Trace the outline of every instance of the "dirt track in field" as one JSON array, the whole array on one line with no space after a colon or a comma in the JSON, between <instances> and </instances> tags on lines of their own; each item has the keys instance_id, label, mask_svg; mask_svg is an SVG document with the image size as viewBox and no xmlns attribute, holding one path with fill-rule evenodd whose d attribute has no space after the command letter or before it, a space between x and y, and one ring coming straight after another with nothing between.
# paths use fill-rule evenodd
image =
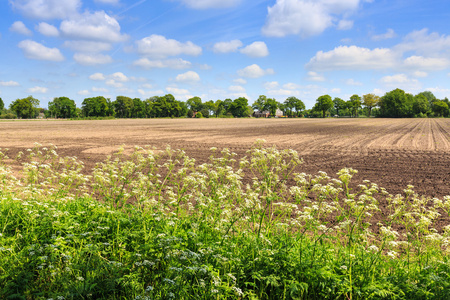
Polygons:
<instances>
[{"instance_id":1,"label":"dirt track in field","mask_svg":"<svg viewBox=\"0 0 450 300\"><path fill-rule=\"evenodd\" d=\"M175 148L181 148L200 162L207 162L211 147L222 148L226 147L240 155L244 154L257 139L265 139L268 145L276 144L278 148L289 148L297 150L305 161L300 170L309 173L324 171L331 175L344 167L351 167L360 171L355 178L356 182L368 179L387 189L391 193L401 193L408 183L414 185L417 192L428 196L439 197L450 194L450 119L244 119L147 119L141 120L71 121L18 121L0 122L0 148L9 148L11 156L21 150L31 147L36 141L46 146L50 143L57 145L59 155L78 156L89 168L123 144L130 147L134 145L151 145L163 149L167 144Z\"/></svg>"}]
</instances>

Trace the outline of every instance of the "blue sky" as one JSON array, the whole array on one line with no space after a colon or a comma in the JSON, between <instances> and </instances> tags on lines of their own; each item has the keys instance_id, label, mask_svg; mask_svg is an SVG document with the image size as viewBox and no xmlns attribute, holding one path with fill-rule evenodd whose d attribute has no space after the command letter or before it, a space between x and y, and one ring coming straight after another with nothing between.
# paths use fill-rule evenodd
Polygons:
<instances>
[{"instance_id":1,"label":"blue sky","mask_svg":"<svg viewBox=\"0 0 450 300\"><path fill-rule=\"evenodd\" d=\"M397 87L413 94L429 89L439 98L450 97L450 26L450 3L446 0L269 0L6 0L0 2L0 96L7 106L16 99L32 95L40 100L43 108L55 97L66 96L74 100L79 107L84 98L102 95L114 100L117 95L144 98L172 93L177 99L184 101L193 96L199 96L205 101L245 96L251 103L262 94L282 102L289 96L297 96L309 109L320 95L327 94L347 100L353 94L375 93L380 96Z\"/></svg>"}]
</instances>

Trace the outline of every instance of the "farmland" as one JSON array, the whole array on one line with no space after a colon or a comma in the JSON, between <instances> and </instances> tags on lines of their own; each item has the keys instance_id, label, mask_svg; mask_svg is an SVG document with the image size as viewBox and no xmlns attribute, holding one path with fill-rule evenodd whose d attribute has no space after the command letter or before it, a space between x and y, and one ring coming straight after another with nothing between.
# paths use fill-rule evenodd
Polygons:
<instances>
[{"instance_id":1,"label":"farmland","mask_svg":"<svg viewBox=\"0 0 450 300\"><path fill-rule=\"evenodd\" d=\"M316 174L320 170L332 175L344 167L350 167L360 171L355 177L356 182L367 179L377 183L392 193L400 193L408 184L415 185L415 192L434 197L441 197L450 193L450 162L450 120L446 119L247 119L132 119L128 120L0 122L0 147L10 149L10 156L33 145L35 141L45 145L51 143L57 146L60 155L76 156L90 168L124 144L128 150L137 145L149 145L162 150L168 145L175 149L184 149L188 155L200 162L206 162L211 153L210 147L228 148L242 157L257 139L265 139L268 145L275 145L280 149L292 149L298 151L304 162L299 169L303 172Z\"/></svg>"},{"instance_id":2,"label":"farmland","mask_svg":"<svg viewBox=\"0 0 450 300\"><path fill-rule=\"evenodd\" d=\"M17 161L7 158L0 152L0 284L0 299L370 299L448 299L450 295L450 261L450 196L444 196L448 190L448 121L443 119L411 120L337 120L244 119L212 120L153 120L89 121L41 121L0 123L0 138L10 157L20 156Z\"/></svg>"}]
</instances>

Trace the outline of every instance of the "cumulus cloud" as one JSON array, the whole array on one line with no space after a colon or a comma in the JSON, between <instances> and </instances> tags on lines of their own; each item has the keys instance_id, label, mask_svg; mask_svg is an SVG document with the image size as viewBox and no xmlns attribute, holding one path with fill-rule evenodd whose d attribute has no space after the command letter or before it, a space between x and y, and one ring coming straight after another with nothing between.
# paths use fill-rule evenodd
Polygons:
<instances>
[{"instance_id":1,"label":"cumulus cloud","mask_svg":"<svg viewBox=\"0 0 450 300\"><path fill-rule=\"evenodd\" d=\"M125 85L121 82L117 82L117 81L113 79L110 79L106 81L105 84L112 87L119 88L123 88L124 86Z\"/></svg>"},{"instance_id":2,"label":"cumulus cloud","mask_svg":"<svg viewBox=\"0 0 450 300\"><path fill-rule=\"evenodd\" d=\"M36 27L37 30L42 34L49 37L57 37L59 34L59 32L57 28L56 27L45 22L40 22Z\"/></svg>"},{"instance_id":3,"label":"cumulus cloud","mask_svg":"<svg viewBox=\"0 0 450 300\"><path fill-rule=\"evenodd\" d=\"M98 93L98 92L105 93L109 93L109 90L105 88L97 87L92 87L92 91Z\"/></svg>"},{"instance_id":4,"label":"cumulus cloud","mask_svg":"<svg viewBox=\"0 0 450 300\"><path fill-rule=\"evenodd\" d=\"M149 56L155 58L165 58L169 56L175 56L183 54L187 55L196 56L200 55L202 52L202 48L189 41L184 43L178 41L173 39L168 39L163 36L154 34L140 40L136 41L137 48L137 52L142 55Z\"/></svg>"},{"instance_id":5,"label":"cumulus cloud","mask_svg":"<svg viewBox=\"0 0 450 300\"><path fill-rule=\"evenodd\" d=\"M237 5L242 0L177 0L183 3L189 7L196 9L203 9L218 8L222 8L231 7Z\"/></svg>"},{"instance_id":6,"label":"cumulus cloud","mask_svg":"<svg viewBox=\"0 0 450 300\"><path fill-rule=\"evenodd\" d=\"M324 76L313 71L309 71L307 75L307 80L319 82L322 82L326 80Z\"/></svg>"},{"instance_id":7,"label":"cumulus cloud","mask_svg":"<svg viewBox=\"0 0 450 300\"><path fill-rule=\"evenodd\" d=\"M238 70L238 75L242 77L253 78L258 78L266 75L270 75L274 74L274 70L270 68L265 70L260 67L259 65L255 64L248 66L243 69Z\"/></svg>"},{"instance_id":8,"label":"cumulus cloud","mask_svg":"<svg viewBox=\"0 0 450 300\"><path fill-rule=\"evenodd\" d=\"M77 53L76 52L73 57L76 62L82 65L86 65L87 66L92 65L107 64L112 62L112 59L109 55L97 54Z\"/></svg>"},{"instance_id":9,"label":"cumulus cloud","mask_svg":"<svg viewBox=\"0 0 450 300\"><path fill-rule=\"evenodd\" d=\"M32 33L26 26L22 21L17 21L13 23L9 29L12 33L13 32L24 35L31 36L32 34Z\"/></svg>"},{"instance_id":10,"label":"cumulus cloud","mask_svg":"<svg viewBox=\"0 0 450 300\"><path fill-rule=\"evenodd\" d=\"M74 39L109 42L122 42L127 40L128 36L120 33L121 28L117 20L107 14L103 11L98 11L93 13L87 12L81 15L77 15L71 19L63 21L60 26L61 33L65 36Z\"/></svg>"},{"instance_id":11,"label":"cumulus cloud","mask_svg":"<svg viewBox=\"0 0 450 300\"><path fill-rule=\"evenodd\" d=\"M175 79L178 82L193 82L200 81L200 77L197 72L192 71L188 71L188 72L181 74L177 75Z\"/></svg>"},{"instance_id":12,"label":"cumulus cloud","mask_svg":"<svg viewBox=\"0 0 450 300\"><path fill-rule=\"evenodd\" d=\"M270 90L277 89L279 87L279 83L276 81L271 81L273 82L268 82L264 83L264 87L266 90Z\"/></svg>"},{"instance_id":13,"label":"cumulus cloud","mask_svg":"<svg viewBox=\"0 0 450 300\"><path fill-rule=\"evenodd\" d=\"M63 19L72 16L78 12L78 10L81 6L81 0L48 0L44 1L40 0L11 0L9 1L13 8L17 10L26 16L37 19Z\"/></svg>"},{"instance_id":14,"label":"cumulus cloud","mask_svg":"<svg viewBox=\"0 0 450 300\"><path fill-rule=\"evenodd\" d=\"M246 89L244 87L237 85L231 85L233 86L229 86L228 90L231 92L236 93L242 93L246 92Z\"/></svg>"},{"instance_id":15,"label":"cumulus cloud","mask_svg":"<svg viewBox=\"0 0 450 300\"><path fill-rule=\"evenodd\" d=\"M41 60L53 61L58 62L64 60L64 56L61 53L59 49L55 48L48 48L41 44L31 40L24 40L19 43L17 47L21 48L24 53L25 57L30 59Z\"/></svg>"},{"instance_id":16,"label":"cumulus cloud","mask_svg":"<svg viewBox=\"0 0 450 300\"><path fill-rule=\"evenodd\" d=\"M410 68L425 70L443 70L449 67L450 67L450 60L446 58L437 58L417 56L410 56L404 60L404 63L405 67Z\"/></svg>"},{"instance_id":17,"label":"cumulus cloud","mask_svg":"<svg viewBox=\"0 0 450 300\"><path fill-rule=\"evenodd\" d=\"M44 87L36 86L37 87L29 88L28 87L27 92L30 93L46 93L48 92L48 88Z\"/></svg>"},{"instance_id":18,"label":"cumulus cloud","mask_svg":"<svg viewBox=\"0 0 450 300\"><path fill-rule=\"evenodd\" d=\"M371 49L354 46L339 46L333 50L325 52L321 51L317 52L315 56L306 64L307 68L317 71L348 70L384 69L392 67L396 65L398 59L398 55L388 48L378 48L371 50Z\"/></svg>"},{"instance_id":19,"label":"cumulus cloud","mask_svg":"<svg viewBox=\"0 0 450 300\"><path fill-rule=\"evenodd\" d=\"M348 85L355 86L359 86L363 85L362 83L353 79L349 79L344 82Z\"/></svg>"},{"instance_id":20,"label":"cumulus cloud","mask_svg":"<svg viewBox=\"0 0 450 300\"><path fill-rule=\"evenodd\" d=\"M340 16L346 16L358 8L360 0L277 0L273 6L268 8L268 13L265 25L262 30L263 34L268 36L281 37L293 34L306 37L320 34L329 27L333 26L336 18ZM338 22L338 28L343 29L347 29L351 25L349 20L344 21L340 20L340 25Z\"/></svg>"},{"instance_id":21,"label":"cumulus cloud","mask_svg":"<svg viewBox=\"0 0 450 300\"><path fill-rule=\"evenodd\" d=\"M192 66L191 62L184 60L180 58L163 60L150 60L147 58L142 58L133 62L133 66L138 66L146 69L159 68L181 69L184 69L189 68Z\"/></svg>"},{"instance_id":22,"label":"cumulus cloud","mask_svg":"<svg viewBox=\"0 0 450 300\"><path fill-rule=\"evenodd\" d=\"M382 77L379 81L379 83L380 83L387 87L392 88L401 88L407 90L418 90L422 87L420 83L417 79L413 79L409 78L406 74L394 74L396 75L391 75Z\"/></svg>"},{"instance_id":23,"label":"cumulus cloud","mask_svg":"<svg viewBox=\"0 0 450 300\"><path fill-rule=\"evenodd\" d=\"M121 72L118 72L111 74L109 77L112 79L116 81L123 82L128 82L130 80L126 75Z\"/></svg>"},{"instance_id":24,"label":"cumulus cloud","mask_svg":"<svg viewBox=\"0 0 450 300\"><path fill-rule=\"evenodd\" d=\"M237 52L238 49L243 46L243 43L239 40L230 40L232 41L224 42L219 42L213 45L213 52L216 53L224 53Z\"/></svg>"},{"instance_id":25,"label":"cumulus cloud","mask_svg":"<svg viewBox=\"0 0 450 300\"><path fill-rule=\"evenodd\" d=\"M82 95L85 96L90 94L89 90L81 90L77 92L78 95Z\"/></svg>"},{"instance_id":26,"label":"cumulus cloud","mask_svg":"<svg viewBox=\"0 0 450 300\"><path fill-rule=\"evenodd\" d=\"M396 37L396 35L393 29L388 29L386 33L378 35L373 35L372 38L371 36L372 40L377 41L388 39L390 39Z\"/></svg>"},{"instance_id":27,"label":"cumulus cloud","mask_svg":"<svg viewBox=\"0 0 450 300\"><path fill-rule=\"evenodd\" d=\"M242 85L247 83L247 80L246 80L242 78L236 78L238 79L234 79L233 82L237 84Z\"/></svg>"},{"instance_id":28,"label":"cumulus cloud","mask_svg":"<svg viewBox=\"0 0 450 300\"><path fill-rule=\"evenodd\" d=\"M166 87L166 91L171 94L172 94L176 97L183 98L183 100L186 100L192 97L192 96L188 90L187 89L183 89L176 87Z\"/></svg>"},{"instance_id":29,"label":"cumulus cloud","mask_svg":"<svg viewBox=\"0 0 450 300\"><path fill-rule=\"evenodd\" d=\"M269 55L269 52L267 46L264 42L258 41L251 44L240 50L240 52L250 57L264 57Z\"/></svg>"},{"instance_id":30,"label":"cumulus cloud","mask_svg":"<svg viewBox=\"0 0 450 300\"><path fill-rule=\"evenodd\" d=\"M300 87L300 85L293 83L287 83L283 85L284 90L285 89L292 90L299 89Z\"/></svg>"},{"instance_id":31,"label":"cumulus cloud","mask_svg":"<svg viewBox=\"0 0 450 300\"><path fill-rule=\"evenodd\" d=\"M17 82L13 81L0 81L0 86L7 87L12 87L19 86L21 85Z\"/></svg>"},{"instance_id":32,"label":"cumulus cloud","mask_svg":"<svg viewBox=\"0 0 450 300\"><path fill-rule=\"evenodd\" d=\"M109 43L105 42L87 41L82 40L79 40L75 41L65 41L63 45L63 46L68 48L74 51L79 52L100 53L98 52L108 51L112 49L112 45Z\"/></svg>"},{"instance_id":33,"label":"cumulus cloud","mask_svg":"<svg viewBox=\"0 0 450 300\"><path fill-rule=\"evenodd\" d=\"M348 30L352 28L354 23L353 21L349 20L341 20L338 22L337 29L340 30Z\"/></svg>"},{"instance_id":34,"label":"cumulus cloud","mask_svg":"<svg viewBox=\"0 0 450 300\"><path fill-rule=\"evenodd\" d=\"M428 29L425 29L414 31L405 36L402 42L393 48L397 51L403 52L414 51L417 55L428 56L442 57L443 56L450 57L450 36L442 35L436 32L428 33Z\"/></svg>"},{"instance_id":35,"label":"cumulus cloud","mask_svg":"<svg viewBox=\"0 0 450 300\"><path fill-rule=\"evenodd\" d=\"M89 79L96 81L102 81L106 79L105 75L101 73L95 73L91 75L90 74Z\"/></svg>"}]
</instances>

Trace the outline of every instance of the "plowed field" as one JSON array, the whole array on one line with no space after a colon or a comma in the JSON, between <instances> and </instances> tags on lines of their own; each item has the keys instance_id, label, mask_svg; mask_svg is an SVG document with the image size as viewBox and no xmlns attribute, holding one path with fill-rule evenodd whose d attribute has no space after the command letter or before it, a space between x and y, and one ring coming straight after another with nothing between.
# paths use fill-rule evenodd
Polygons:
<instances>
[{"instance_id":1,"label":"plowed field","mask_svg":"<svg viewBox=\"0 0 450 300\"><path fill-rule=\"evenodd\" d=\"M0 148L10 148L10 156L31 146L36 142L46 145L50 143L57 145L60 155L78 156L89 168L123 144L131 147L135 145L151 145L161 149L170 144L174 148L181 148L201 162L208 160L211 147L228 148L243 156L256 139L265 139L268 145L276 144L278 148L291 148L298 151L305 161L300 170L309 173L324 171L331 175L344 167L351 167L360 171L355 178L356 182L368 179L387 189L390 193L399 193L409 184L414 185L417 192L424 195L441 197L450 193L450 119L245 119L147 119L143 120L73 121L20 121L0 122Z\"/></svg>"}]
</instances>

